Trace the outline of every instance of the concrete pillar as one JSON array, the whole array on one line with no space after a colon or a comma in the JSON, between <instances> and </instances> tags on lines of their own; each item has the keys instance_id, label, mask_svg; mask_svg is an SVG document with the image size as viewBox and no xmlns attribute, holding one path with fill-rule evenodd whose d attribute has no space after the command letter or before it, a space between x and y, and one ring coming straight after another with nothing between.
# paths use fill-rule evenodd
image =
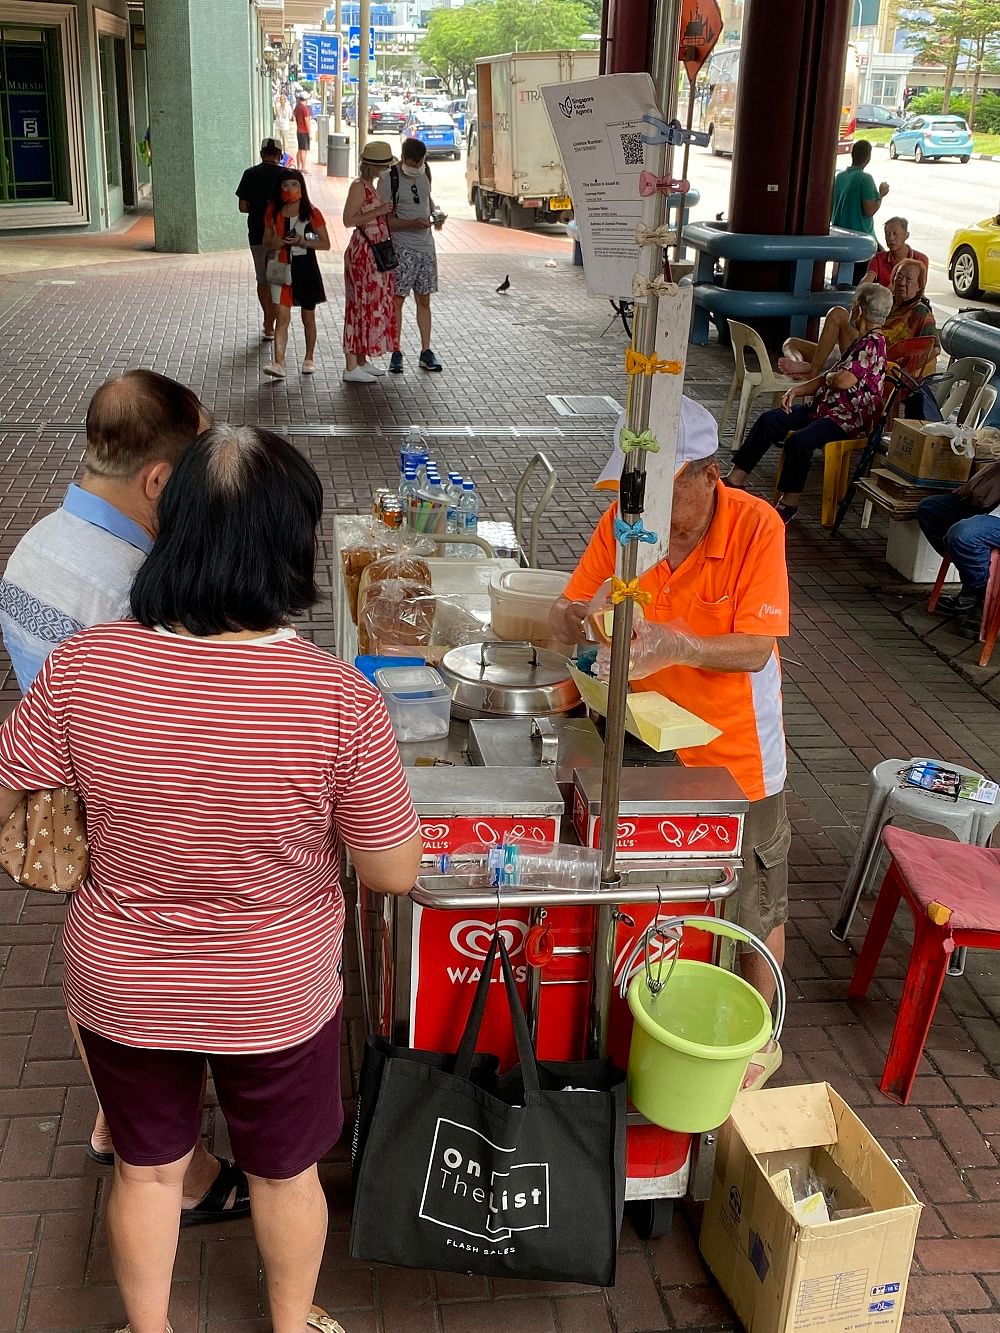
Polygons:
<instances>
[{"instance_id":1,"label":"concrete pillar","mask_svg":"<svg viewBox=\"0 0 1000 1333\"><path fill-rule=\"evenodd\" d=\"M243 170L257 160L253 139L252 70L250 30L253 10L242 0L156 0L146 6L148 88L153 165L153 186L156 250L175 252L200 252L245 246L245 220L236 207L233 193Z\"/></svg>"},{"instance_id":2,"label":"concrete pillar","mask_svg":"<svg viewBox=\"0 0 1000 1333\"><path fill-rule=\"evenodd\" d=\"M651 68L655 0L606 0L602 12L602 73L642 72Z\"/></svg>"},{"instance_id":3,"label":"concrete pillar","mask_svg":"<svg viewBox=\"0 0 1000 1333\"><path fill-rule=\"evenodd\" d=\"M795 5L749 4L742 39L739 101L730 198L730 225L733 232L784 235L822 234L829 225L852 0L801 0Z\"/></svg>"}]
</instances>

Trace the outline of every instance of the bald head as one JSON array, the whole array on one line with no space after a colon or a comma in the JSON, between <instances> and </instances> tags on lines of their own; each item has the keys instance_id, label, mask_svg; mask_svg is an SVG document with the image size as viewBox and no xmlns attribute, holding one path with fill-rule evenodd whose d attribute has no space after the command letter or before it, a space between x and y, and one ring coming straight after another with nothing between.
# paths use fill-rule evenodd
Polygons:
<instances>
[{"instance_id":1,"label":"bald head","mask_svg":"<svg viewBox=\"0 0 1000 1333\"><path fill-rule=\"evenodd\" d=\"M150 464L164 461L173 465L187 447L211 422L193 391L173 380L146 369L135 369L105 383L93 396L87 414L85 467L98 476L119 479L130 479Z\"/></svg>"}]
</instances>

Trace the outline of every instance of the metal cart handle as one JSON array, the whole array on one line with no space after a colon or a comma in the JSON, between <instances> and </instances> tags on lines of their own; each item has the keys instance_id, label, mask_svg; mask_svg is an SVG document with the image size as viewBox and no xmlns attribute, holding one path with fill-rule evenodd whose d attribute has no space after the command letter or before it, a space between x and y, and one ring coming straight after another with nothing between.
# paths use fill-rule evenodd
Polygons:
<instances>
[{"instance_id":1,"label":"metal cart handle","mask_svg":"<svg viewBox=\"0 0 1000 1333\"><path fill-rule=\"evenodd\" d=\"M715 935L749 944L767 963L776 981L775 1010L772 1038L777 1043L783 1029L786 1010L786 992L783 977L778 963L767 946L754 935L740 925L719 918L703 916L679 916L654 921L651 925L664 932L678 925L682 930L689 925ZM635 957L633 953L623 971L623 976L629 976ZM646 939L644 935L639 947L646 949ZM679 949L680 941L679 936L676 943Z\"/></svg>"},{"instance_id":2,"label":"metal cart handle","mask_svg":"<svg viewBox=\"0 0 1000 1333\"><path fill-rule=\"evenodd\" d=\"M533 568L537 568L537 550L541 519L556 489L558 478L555 469L545 454L539 451L535 453L522 474L515 491L514 528L519 545L527 551L528 565ZM534 508L530 522L530 533L526 549L524 537L524 498L527 485L535 468L542 468L547 474L548 478L543 491Z\"/></svg>"}]
</instances>

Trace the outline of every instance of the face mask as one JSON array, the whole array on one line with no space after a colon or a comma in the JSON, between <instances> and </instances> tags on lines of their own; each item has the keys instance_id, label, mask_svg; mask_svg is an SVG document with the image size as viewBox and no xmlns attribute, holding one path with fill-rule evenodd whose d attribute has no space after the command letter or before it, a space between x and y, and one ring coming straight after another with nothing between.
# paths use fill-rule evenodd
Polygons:
<instances>
[{"instance_id":1,"label":"face mask","mask_svg":"<svg viewBox=\"0 0 1000 1333\"><path fill-rule=\"evenodd\" d=\"M401 173L408 178L414 179L425 173L423 164L418 167L414 166L410 166L404 163L400 163L400 169Z\"/></svg>"}]
</instances>

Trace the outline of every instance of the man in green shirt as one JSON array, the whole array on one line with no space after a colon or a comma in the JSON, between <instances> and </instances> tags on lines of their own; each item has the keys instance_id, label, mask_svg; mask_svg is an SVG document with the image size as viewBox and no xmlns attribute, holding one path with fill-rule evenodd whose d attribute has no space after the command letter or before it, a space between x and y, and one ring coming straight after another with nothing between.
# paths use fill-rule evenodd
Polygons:
<instances>
[{"instance_id":1,"label":"man in green shirt","mask_svg":"<svg viewBox=\"0 0 1000 1333\"><path fill-rule=\"evenodd\" d=\"M886 181L877 186L873 178L866 170L871 158L872 146L868 140L858 140L853 145L851 166L838 173L834 179L833 192L832 225L862 234L876 239L873 219L890 189ZM858 267L861 276L855 275L857 281L861 281L868 262L864 260Z\"/></svg>"}]
</instances>

